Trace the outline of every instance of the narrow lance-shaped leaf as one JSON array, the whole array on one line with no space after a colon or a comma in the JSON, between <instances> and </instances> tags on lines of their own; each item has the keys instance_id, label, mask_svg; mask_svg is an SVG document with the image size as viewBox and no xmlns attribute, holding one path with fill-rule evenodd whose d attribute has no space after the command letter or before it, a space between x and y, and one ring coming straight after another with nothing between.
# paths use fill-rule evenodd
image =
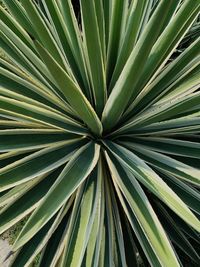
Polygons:
<instances>
[{"instance_id":1,"label":"narrow lance-shaped leaf","mask_svg":"<svg viewBox=\"0 0 200 267\"><path fill-rule=\"evenodd\" d=\"M2 233L9 229L11 227L24 218L29 214L34 211L41 201L41 200L45 195L53 184L57 178L60 170L58 172L56 169L56 171L42 175L34 179L36 181L32 181L32 186L28 187L24 190L23 194L18 196L2 209L1 208L0 216L1 220L0 221L0 233Z\"/></svg>"},{"instance_id":2,"label":"narrow lance-shaped leaf","mask_svg":"<svg viewBox=\"0 0 200 267\"><path fill-rule=\"evenodd\" d=\"M114 220L112 210L112 205L110 195L109 185L108 184L107 179L110 179L109 175L108 175L105 170L104 175L105 175L104 179L105 197L105 203L104 232L104 242L102 242L102 257L101 262L102 260L102 266L107 266L111 267L113 264L116 265L117 265L115 257L115 237Z\"/></svg>"},{"instance_id":3,"label":"narrow lance-shaped leaf","mask_svg":"<svg viewBox=\"0 0 200 267\"><path fill-rule=\"evenodd\" d=\"M73 77L79 84L82 90L89 100L90 97L89 86L84 58L83 56L80 38L80 33L76 26L71 5L69 1L63 1L58 3L55 1L52 0L48 1L42 1L45 10L50 21L53 26L54 31L56 36L58 35L59 40L58 44L60 48L64 52L67 62L69 66L67 69L68 74Z\"/></svg>"},{"instance_id":4,"label":"narrow lance-shaped leaf","mask_svg":"<svg viewBox=\"0 0 200 267\"><path fill-rule=\"evenodd\" d=\"M20 77L18 73L17 74L17 75L13 73L17 69L13 68L9 70L6 70L6 66L8 66L4 64L5 60L3 63L3 67L0 67L1 84L3 88L4 88L17 92L21 93L22 95L29 96L34 99L39 99L43 104L47 104L52 107L52 103L54 108L56 105L56 110L60 110L61 108L61 112L65 112L74 116L76 116L76 114L74 114L70 108L68 103L63 101L58 95L55 94L58 92L53 91L44 85L34 80L34 84L33 82L33 78L28 80L23 77ZM9 65L10 68L10 63Z\"/></svg>"},{"instance_id":5,"label":"narrow lance-shaped leaf","mask_svg":"<svg viewBox=\"0 0 200 267\"><path fill-rule=\"evenodd\" d=\"M30 48L35 49L30 37L29 36L24 30L21 26L21 25L17 23L17 22L4 8L0 6L0 15L1 19L5 24L11 28L13 32L14 32L19 36L21 40L27 44Z\"/></svg>"},{"instance_id":6,"label":"narrow lance-shaped leaf","mask_svg":"<svg viewBox=\"0 0 200 267\"><path fill-rule=\"evenodd\" d=\"M72 205L73 199L72 197L65 206L64 204L63 206L45 226L35 235L33 239L28 242L20 251L16 256L12 262L13 267L16 267L20 265L24 266L28 266L33 262L37 255L38 255L48 242L49 240L62 223L64 217L66 221L66 215Z\"/></svg>"},{"instance_id":7,"label":"narrow lance-shaped leaf","mask_svg":"<svg viewBox=\"0 0 200 267\"><path fill-rule=\"evenodd\" d=\"M108 44L109 36L110 25L111 13L112 5L111 7L112 1L102 0L103 8L104 16L105 32L105 51L107 55Z\"/></svg>"},{"instance_id":8,"label":"narrow lance-shaped leaf","mask_svg":"<svg viewBox=\"0 0 200 267\"><path fill-rule=\"evenodd\" d=\"M65 117L46 109L43 107L39 107L28 104L21 101L16 100L6 97L0 96L0 114L9 114L15 118L21 118L31 122L35 122L57 128L61 129L65 129L66 131L79 133L79 134L84 132L85 133L88 131L84 129L83 125L81 125L72 119L70 118Z\"/></svg>"},{"instance_id":9,"label":"narrow lance-shaped leaf","mask_svg":"<svg viewBox=\"0 0 200 267\"><path fill-rule=\"evenodd\" d=\"M113 215L114 222L116 233L116 245L118 248L117 252L120 252L114 257L116 257L118 261L116 264L124 266L127 266L127 264L125 250L126 248L124 238L125 238L123 234L122 226L122 222L121 222L119 209L117 204L117 200L114 193L114 189L111 183L111 182L107 185L110 187L111 203L112 207L111 207Z\"/></svg>"},{"instance_id":10,"label":"narrow lance-shaped leaf","mask_svg":"<svg viewBox=\"0 0 200 267\"><path fill-rule=\"evenodd\" d=\"M86 183L86 187L83 194L80 206L79 211L74 214L76 218L72 229L71 230L71 236L65 249L65 253L64 253L62 266L68 266L73 267L81 266L81 265L91 232L94 221L97 208L97 205L100 193L101 184L101 180L99 176L97 176L97 170L94 170L88 179Z\"/></svg>"},{"instance_id":11,"label":"narrow lance-shaped leaf","mask_svg":"<svg viewBox=\"0 0 200 267\"><path fill-rule=\"evenodd\" d=\"M85 253L84 258L82 262L82 267L95 267L97 266L97 262L95 262L95 258L97 246L98 236L100 227L101 223L100 225L101 206L102 190L101 191L98 200L96 213L95 216L91 231L91 233L89 237L87 247ZM101 190L102 188L102 180L101 182ZM98 173L99 175L99 172Z\"/></svg>"},{"instance_id":12,"label":"narrow lance-shaped leaf","mask_svg":"<svg viewBox=\"0 0 200 267\"><path fill-rule=\"evenodd\" d=\"M94 104L98 115L100 118L106 101L106 87L105 72L104 67L103 56L101 48L101 41L99 33L98 23L96 14L95 5L93 1L80 1L81 9L82 21L83 31L83 35L85 46L87 60L90 77L92 85L92 90L94 98ZM89 12L90 16L87 16Z\"/></svg>"},{"instance_id":13,"label":"narrow lance-shaped leaf","mask_svg":"<svg viewBox=\"0 0 200 267\"><path fill-rule=\"evenodd\" d=\"M200 119L197 117L184 116L184 117L168 120L161 122L153 123L147 126L139 128L131 127L125 131L121 129L112 134L115 135L119 133L127 135L128 134L140 134L141 136L145 136L154 133L159 133L159 135L163 135L164 136L173 134L174 135L181 134L194 133L199 131L200 127L199 122L200 124Z\"/></svg>"},{"instance_id":14,"label":"narrow lance-shaped leaf","mask_svg":"<svg viewBox=\"0 0 200 267\"><path fill-rule=\"evenodd\" d=\"M190 94L191 94L199 89L200 78L200 65L198 65L193 69L181 79L181 78L175 83L170 86L168 92L164 93L163 96L157 103L163 103L163 104L168 101L174 99L172 98L177 98L182 96L186 96ZM189 108L188 112L190 110ZM196 110L199 111L199 109Z\"/></svg>"},{"instance_id":15,"label":"narrow lance-shaped leaf","mask_svg":"<svg viewBox=\"0 0 200 267\"><path fill-rule=\"evenodd\" d=\"M158 103L152 106L141 114L132 119L131 119L127 122L120 128L120 132L124 130L129 131L129 129L134 129L147 126L157 122L160 122L168 120L173 119L174 115L175 114L181 117L182 114L184 118L185 108L186 106L188 111L189 111L199 105L200 93L198 92L194 92L196 93L190 94L186 96L182 95L177 97L173 99L167 99L165 103Z\"/></svg>"},{"instance_id":16,"label":"narrow lance-shaped leaf","mask_svg":"<svg viewBox=\"0 0 200 267\"><path fill-rule=\"evenodd\" d=\"M99 35L100 39L101 48L102 54L104 65L105 67L106 65L106 49L105 32L105 24L104 9L103 2L102 0L98 0L96 1L95 2L95 7L97 19Z\"/></svg>"},{"instance_id":17,"label":"narrow lance-shaped leaf","mask_svg":"<svg viewBox=\"0 0 200 267\"><path fill-rule=\"evenodd\" d=\"M145 137L147 138L141 137L135 137L135 138L126 136L128 137L122 137L118 140L124 142L128 145L128 143L137 143L137 145L141 145L146 147L146 149L150 149L159 152L166 154L173 155L178 155L184 157L199 158L200 156L200 147L199 143L194 141L194 142L183 140L177 140L177 139L162 137L164 138L156 137Z\"/></svg>"},{"instance_id":18,"label":"narrow lance-shaped leaf","mask_svg":"<svg viewBox=\"0 0 200 267\"><path fill-rule=\"evenodd\" d=\"M192 69L199 63L200 49L200 39L198 39L190 46L178 57L162 71L148 87L144 90L141 93L138 97L127 110L127 115L130 110L131 114L130 115L134 114L143 109L147 108L152 104L156 103L163 95L163 93L168 92L169 85L177 81L177 79L186 75L190 69ZM133 109L134 106L134 111Z\"/></svg>"},{"instance_id":19,"label":"narrow lance-shaped leaf","mask_svg":"<svg viewBox=\"0 0 200 267\"><path fill-rule=\"evenodd\" d=\"M200 196L198 190L193 187L189 184L183 183L185 182L178 179L174 179L174 176L163 170L162 169L162 174L160 173L161 176L166 180L168 184L173 190L186 204L190 209L196 212L196 214L200 214L200 206L199 208Z\"/></svg>"},{"instance_id":20,"label":"narrow lance-shaped leaf","mask_svg":"<svg viewBox=\"0 0 200 267\"><path fill-rule=\"evenodd\" d=\"M166 14L166 10L167 10L171 7L172 1L161 1L156 11L156 13L151 19L137 44L134 48L126 64L109 97L104 110L102 118L104 127L106 131L113 128L117 122L124 111L133 92L134 86L138 81L143 70L144 66L148 59L149 54L160 32L160 28L162 27L162 22L163 14ZM139 52L143 50L143 53Z\"/></svg>"},{"instance_id":21,"label":"narrow lance-shaped leaf","mask_svg":"<svg viewBox=\"0 0 200 267\"><path fill-rule=\"evenodd\" d=\"M97 234L97 238L95 246L95 250L93 260L93 265L90 267L97 267L102 266L103 262L103 260L101 260L101 252L102 244L104 237L104 227L105 209L105 192L104 177L104 173L105 169L101 166L102 161L100 161L98 173L101 177L102 182L101 185L101 195L99 201L99 206L100 204L99 210L99 225Z\"/></svg>"},{"instance_id":22,"label":"narrow lance-shaped leaf","mask_svg":"<svg viewBox=\"0 0 200 267\"><path fill-rule=\"evenodd\" d=\"M61 260L63 253L63 246L62 248L63 238L64 236L66 231L67 231L69 224L69 213L67 213L65 217L62 220L57 228L54 232L50 239L49 239L47 244L43 250L40 257L39 264L40 267L50 267L54 266L59 267L61 266ZM30 239L29 243L31 241ZM48 252L51 251L51 253Z\"/></svg>"},{"instance_id":23,"label":"narrow lance-shaped leaf","mask_svg":"<svg viewBox=\"0 0 200 267\"><path fill-rule=\"evenodd\" d=\"M102 126L100 121L97 115L89 102L83 94L77 84L74 83L74 82L67 74L55 61L52 57L46 50L45 48L41 46L38 42L35 42L35 43L40 54L47 66L48 66L49 70L56 81L59 87L59 90L64 94L66 98L74 109L75 109L81 118L96 135L100 136L102 132Z\"/></svg>"},{"instance_id":24,"label":"narrow lance-shaped leaf","mask_svg":"<svg viewBox=\"0 0 200 267\"><path fill-rule=\"evenodd\" d=\"M127 215L128 221L127 223L130 223L130 225L136 236L134 239L135 242L137 242L139 247L136 249L134 249L134 252L136 252L136 261L139 266L140 262L141 260L146 267L150 264L149 263L153 266L157 266L160 267L162 266L157 256L150 243L149 244L149 240L146 235L145 236L143 230L136 217L132 211L127 201L123 196L121 192L119 186L118 188L116 183L115 182L115 187L119 198L122 204L125 214L126 217ZM127 232L131 235L133 235L129 227L129 232ZM139 256L138 258L138 254L139 252ZM131 263L132 265L132 260ZM141 255L141 259L140 258Z\"/></svg>"},{"instance_id":25,"label":"narrow lance-shaped leaf","mask_svg":"<svg viewBox=\"0 0 200 267\"><path fill-rule=\"evenodd\" d=\"M10 151L23 150L23 151L28 150L31 148L40 148L51 145L52 143L56 142L63 141L75 138L76 136L72 134L66 134L61 131L57 130L39 129L27 129L23 130L18 129L12 130L6 130L0 131L0 152L6 152Z\"/></svg>"},{"instance_id":26,"label":"narrow lance-shaped leaf","mask_svg":"<svg viewBox=\"0 0 200 267\"><path fill-rule=\"evenodd\" d=\"M192 24L197 16L200 10L200 4L198 1L194 1L186 0L182 5L174 17L165 29L153 47L146 64L142 72L141 79L138 79L137 83L134 84L132 91L133 93L131 97L132 102L141 91L148 82L149 84L165 64L170 57L176 47L188 29Z\"/></svg>"},{"instance_id":27,"label":"narrow lance-shaped leaf","mask_svg":"<svg viewBox=\"0 0 200 267\"><path fill-rule=\"evenodd\" d=\"M35 211L30 218L20 234L14 245L13 250L17 251L16 250L22 246L36 234L52 217L58 210L69 198L79 185L84 181L94 168L97 162L99 155L99 146L95 144L91 142L85 146L77 151L73 157L66 166L60 175L57 180L51 188L39 207ZM48 205L51 201L52 205Z\"/></svg>"},{"instance_id":28,"label":"narrow lance-shaped leaf","mask_svg":"<svg viewBox=\"0 0 200 267\"><path fill-rule=\"evenodd\" d=\"M119 49L119 53L116 64L109 87L110 92L111 90L114 86L120 74L136 42L140 30L143 14L144 16L144 11L146 6L148 6L149 2L150 1L140 0L135 0L137 1L132 1L132 3L129 9L129 16L127 20L127 26L125 30L125 35L122 41L122 45Z\"/></svg>"},{"instance_id":29,"label":"narrow lance-shaped leaf","mask_svg":"<svg viewBox=\"0 0 200 267\"><path fill-rule=\"evenodd\" d=\"M129 1L127 0L114 0L110 1L107 2L110 2L110 12L109 17L110 15L109 22L109 37L108 41L107 60L107 70L106 68L107 76L107 85L109 86L113 71L114 71L119 52L119 48L121 47L124 36L125 28L127 20L128 9Z\"/></svg>"},{"instance_id":30,"label":"narrow lance-shaped leaf","mask_svg":"<svg viewBox=\"0 0 200 267\"><path fill-rule=\"evenodd\" d=\"M5 190L22 183L32 179L40 175L48 172L60 166L68 161L71 157L71 153L75 151L79 146L85 144L84 139L78 142L73 140L74 141L64 141L59 143L43 149L21 159L13 163L8 165L0 170L0 191L5 191Z\"/></svg>"},{"instance_id":31,"label":"narrow lance-shaped leaf","mask_svg":"<svg viewBox=\"0 0 200 267\"><path fill-rule=\"evenodd\" d=\"M11 204L13 200L19 199L22 196L39 182L46 174L44 175L42 175L32 180L19 185L7 191L4 191L0 194L2 194L0 197L0 207L3 207L8 204Z\"/></svg>"},{"instance_id":32,"label":"narrow lance-shaped leaf","mask_svg":"<svg viewBox=\"0 0 200 267\"><path fill-rule=\"evenodd\" d=\"M25 69L34 74L38 76L42 79L44 80L44 76L43 78L41 78L41 74L48 78L52 83L55 83L51 76L50 76L47 68L43 63L36 53L31 49L13 32L4 22L0 20L0 40L4 41L6 44L5 46L7 51L10 47L8 54L12 54L11 55L14 59L17 58L17 63L19 62ZM13 56L13 52L15 53Z\"/></svg>"},{"instance_id":33,"label":"narrow lance-shaped leaf","mask_svg":"<svg viewBox=\"0 0 200 267\"><path fill-rule=\"evenodd\" d=\"M22 4L31 22L34 29L38 36L40 41L44 44L47 49L52 55L58 63L62 66L64 66L63 59L57 45L50 32L48 28L45 24L44 20L42 18L31 0L21 0Z\"/></svg>"},{"instance_id":34,"label":"narrow lance-shaped leaf","mask_svg":"<svg viewBox=\"0 0 200 267\"><path fill-rule=\"evenodd\" d=\"M107 159L112 176L118 185L120 189L123 193L129 204L143 231L143 234L147 236L149 242L153 249L156 253L156 255L162 266L168 266L170 265L179 267L179 264L173 250L165 233L159 221L148 200L138 182L129 173L124 171L120 165L115 161L115 165L109 156L107 154Z\"/></svg>"},{"instance_id":35,"label":"narrow lance-shaped leaf","mask_svg":"<svg viewBox=\"0 0 200 267\"><path fill-rule=\"evenodd\" d=\"M199 232L200 222L195 216L188 208L185 204L157 174L140 158L135 154L131 152L125 148L115 144L113 144L107 141L106 143L109 149L115 156L123 165L125 167L142 183L154 194L160 199L184 220L188 220L186 221ZM194 179L199 179L196 175Z\"/></svg>"},{"instance_id":36,"label":"narrow lance-shaped leaf","mask_svg":"<svg viewBox=\"0 0 200 267\"><path fill-rule=\"evenodd\" d=\"M26 92L28 96L23 95L23 93L18 91L19 87L19 85L14 89L18 92L14 92L14 90L12 90L2 87L0 87L0 91L1 95L12 99L15 100L29 104L31 106L33 106L43 108L52 112L60 115L64 117L69 119L71 117L74 122L76 121L74 119L78 120L76 119L78 118L71 113L68 113L63 111L58 108L55 109L55 107L53 103L49 103L48 100L46 101L42 98L36 94L32 92ZM5 83L7 83L6 79L5 78Z\"/></svg>"},{"instance_id":37,"label":"narrow lance-shaped leaf","mask_svg":"<svg viewBox=\"0 0 200 267\"><path fill-rule=\"evenodd\" d=\"M138 147L138 146L139 145L133 143L131 146L131 150L133 149L144 159L148 162L149 162L156 165L155 166L161 167L162 165L162 169L174 174L175 175L193 184L198 186L200 183L199 175L200 171L199 169L193 168L186 164L182 163L182 162L160 153L149 150L142 146ZM136 145L135 148L132 147Z\"/></svg>"},{"instance_id":38,"label":"narrow lance-shaped leaf","mask_svg":"<svg viewBox=\"0 0 200 267\"><path fill-rule=\"evenodd\" d=\"M189 258L190 256L190 259L198 264L200 263L200 258L199 256L187 238L183 233L176 223L176 222L172 216L170 216L170 215L162 205L156 201L155 200L157 208L156 212L160 215L159 218L164 228L172 240Z\"/></svg>"},{"instance_id":39,"label":"narrow lance-shaped leaf","mask_svg":"<svg viewBox=\"0 0 200 267\"><path fill-rule=\"evenodd\" d=\"M29 19L24 10L19 1L15 0L9 1L11 0L3 0L3 2L14 17L23 28L30 33L35 34L36 34L32 24L31 23Z\"/></svg>"}]
</instances>

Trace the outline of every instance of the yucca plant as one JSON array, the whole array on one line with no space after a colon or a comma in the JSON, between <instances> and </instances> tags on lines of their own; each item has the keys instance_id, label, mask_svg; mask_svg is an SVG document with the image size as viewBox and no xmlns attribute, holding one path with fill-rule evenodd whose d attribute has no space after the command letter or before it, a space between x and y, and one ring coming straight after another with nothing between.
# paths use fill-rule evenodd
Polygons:
<instances>
[{"instance_id":1,"label":"yucca plant","mask_svg":"<svg viewBox=\"0 0 200 267\"><path fill-rule=\"evenodd\" d=\"M86 267L137 266L168 267L185 266L179 255L185 254L199 266L200 258L195 249L200 242L199 236L200 226L199 216L200 212L200 115L200 38L198 33L181 52L175 53L182 42L188 43L188 35L198 22L197 18L200 11L200 0L194 0L80 0L80 16L77 18L70 0L43 0L39 1L27 0L3 0L5 7L0 9L0 45L10 60L0 59L0 202L2 208L0 212L0 233L4 232L24 218L29 217L13 246L11 254L16 252L10 264L13 267L29 266L40 253L40 267Z\"/></svg>"}]
</instances>

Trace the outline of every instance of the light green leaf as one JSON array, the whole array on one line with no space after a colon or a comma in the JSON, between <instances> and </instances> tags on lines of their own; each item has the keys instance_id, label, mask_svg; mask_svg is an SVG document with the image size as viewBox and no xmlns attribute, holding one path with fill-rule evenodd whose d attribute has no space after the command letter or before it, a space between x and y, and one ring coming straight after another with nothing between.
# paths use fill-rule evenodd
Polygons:
<instances>
[{"instance_id":1,"label":"light green leaf","mask_svg":"<svg viewBox=\"0 0 200 267\"><path fill-rule=\"evenodd\" d=\"M132 211L141 227L143 233L147 238L154 251L161 266L179 266L177 259L169 241L155 213L142 189L136 179L132 176L128 170L125 172L122 168L117 161L112 161L110 157L106 155L112 177L119 188L124 195L128 202Z\"/></svg>"},{"instance_id":2,"label":"light green leaf","mask_svg":"<svg viewBox=\"0 0 200 267\"><path fill-rule=\"evenodd\" d=\"M200 156L200 144L197 142L188 141L184 140L180 140L176 139L163 137L164 138L156 137L145 137L147 138L141 137L137 137L133 138L127 137L123 137L119 139L119 140L126 144L127 143L136 143L137 145L141 145L147 149L148 149L162 153L172 155L178 155L184 157L199 158Z\"/></svg>"},{"instance_id":3,"label":"light green leaf","mask_svg":"<svg viewBox=\"0 0 200 267\"><path fill-rule=\"evenodd\" d=\"M97 205L100 194L101 184L101 176L97 175L97 170L95 169L88 179L81 198L81 203L79 203L79 208L72 216L76 218L71 218L73 221L73 225L69 228L68 235L68 239L66 243L65 250L63 258L62 266L66 266L75 267L81 266L84 255L88 242L90 234L91 234L92 226L94 222L97 209Z\"/></svg>"},{"instance_id":4,"label":"light green leaf","mask_svg":"<svg viewBox=\"0 0 200 267\"><path fill-rule=\"evenodd\" d=\"M119 48L119 53L114 71L112 75L112 77L109 88L110 92L114 86L124 66L134 47L140 31L145 8L149 5L149 1L141 0L135 0L137 1L132 1L131 5L129 9L129 16L128 16L126 29L124 37L122 40L122 44Z\"/></svg>"},{"instance_id":5,"label":"light green leaf","mask_svg":"<svg viewBox=\"0 0 200 267\"><path fill-rule=\"evenodd\" d=\"M78 30L75 26L76 26L70 2L65 0L64 3L54 1L50 0L51 1L42 1L44 9L51 24L53 29L53 34L57 42L60 49L63 53L67 63L67 72L73 79L77 81L81 88L84 93L89 100L90 95L89 88L89 84L85 64L81 46L81 43L78 38L79 37L78 32L80 34Z\"/></svg>"},{"instance_id":6,"label":"light green leaf","mask_svg":"<svg viewBox=\"0 0 200 267\"><path fill-rule=\"evenodd\" d=\"M116 62L119 54L119 50L122 44L123 38L124 38L125 28L127 20L128 10L129 1L127 0L111 0L110 2L109 27L109 36L108 40L107 57L107 70L106 68L107 74L107 82L109 86L109 84L112 77L112 74L115 68Z\"/></svg>"},{"instance_id":7,"label":"light green leaf","mask_svg":"<svg viewBox=\"0 0 200 267\"><path fill-rule=\"evenodd\" d=\"M171 217L167 211L160 203L156 202L157 207L157 211L160 216L159 217L164 228L167 232L168 233L171 240L193 261L194 261L199 264L200 262L200 258L199 256L187 238L180 229L176 223L176 221Z\"/></svg>"},{"instance_id":8,"label":"light green leaf","mask_svg":"<svg viewBox=\"0 0 200 267\"><path fill-rule=\"evenodd\" d=\"M52 145L52 143L69 140L76 138L78 137L72 134L63 133L63 132L58 130L38 129L13 129L11 130L0 130L0 152L17 151L21 150L24 151L32 149L38 149L43 147Z\"/></svg>"},{"instance_id":9,"label":"light green leaf","mask_svg":"<svg viewBox=\"0 0 200 267\"><path fill-rule=\"evenodd\" d=\"M59 87L59 90L64 94L66 98L74 109L75 109L81 118L88 126L93 132L99 136L102 132L102 127L101 123L94 110L87 99L86 98L79 87L68 75L54 60L51 55L47 52L45 48L41 46L37 41L36 45L39 52L57 83Z\"/></svg>"},{"instance_id":10,"label":"light green leaf","mask_svg":"<svg viewBox=\"0 0 200 267\"><path fill-rule=\"evenodd\" d=\"M143 72L143 69L147 61L152 48L159 35L162 24L163 14L166 14L167 10L171 8L172 1L161 1L156 11L156 14L152 17L147 26L145 30L142 34L137 44L134 48L128 59L126 64L109 97L104 110L102 118L104 128L107 130L111 129L115 126L126 107L130 98L135 90L135 86L139 80L140 77ZM195 5L187 9L192 11L197 7ZM181 19L185 18L185 14L181 14Z\"/></svg>"},{"instance_id":11,"label":"light green leaf","mask_svg":"<svg viewBox=\"0 0 200 267\"><path fill-rule=\"evenodd\" d=\"M200 10L200 2L196 1L191 2L190 0L186 0L180 7L178 11L164 30L156 42L151 51L148 58L147 63L143 70L140 78L137 83L134 83L133 93L131 97L132 102L135 98L141 91L147 83L149 84L157 75L170 57L179 43L193 23L198 15ZM171 1L172 5L174 4L174 1Z\"/></svg>"},{"instance_id":12,"label":"light green leaf","mask_svg":"<svg viewBox=\"0 0 200 267\"><path fill-rule=\"evenodd\" d=\"M156 172L152 169L140 158L135 154L123 147L112 143L107 141L106 144L111 152L126 169L152 192L184 220L185 220L195 229L199 232L200 226L200 222L195 216L188 208L187 206L174 192L159 176ZM194 179L199 185L199 176L194 174L197 174L198 170L190 168L189 170L191 176L190 180ZM152 152L145 150L143 155L152 154L155 159L155 152ZM188 171L183 168L181 170L183 174L189 176ZM140 148L136 147L136 152L143 150L140 146ZM173 170L179 172L176 164L173 169ZM181 165L180 161L176 163ZM171 158L167 158L170 162Z\"/></svg>"},{"instance_id":13,"label":"light green leaf","mask_svg":"<svg viewBox=\"0 0 200 267\"><path fill-rule=\"evenodd\" d=\"M54 128L63 129L67 131L82 134L87 132L87 130L82 126L78 123L72 119L53 112L49 110L39 107L28 104L17 100L11 99L7 97L0 96L0 114L9 114L13 115L14 118L21 118L29 121L30 122L35 122L53 127Z\"/></svg>"},{"instance_id":14,"label":"light green leaf","mask_svg":"<svg viewBox=\"0 0 200 267\"><path fill-rule=\"evenodd\" d=\"M0 36L6 43L7 44L3 46L7 49L11 48L11 56L13 59L13 52L15 53L14 58L14 60L17 56L17 64L19 61L20 65L25 66L25 69L38 76L41 77L41 74L48 78L51 82L55 83L55 81L54 81L49 73L47 68L40 59L33 51L33 50L28 47L10 28L4 23L0 19Z\"/></svg>"},{"instance_id":15,"label":"light green leaf","mask_svg":"<svg viewBox=\"0 0 200 267\"><path fill-rule=\"evenodd\" d=\"M14 258L11 262L12 266L15 267L21 266L28 267L34 261L36 257L46 245L57 229L62 222L63 218L67 219L66 218L66 214L71 206L73 199L72 200L70 199L67 204L63 206L45 226L33 237L33 239L28 242L19 252Z\"/></svg>"},{"instance_id":16,"label":"light green leaf","mask_svg":"<svg viewBox=\"0 0 200 267\"><path fill-rule=\"evenodd\" d=\"M63 101L57 94L57 92L53 91L48 87L48 88L43 84L39 83L36 81L32 79L26 80L28 79L27 75L26 77L19 77L19 74L15 75L13 69L9 70L5 70L5 63L3 67L4 68L0 67L0 71L1 83L2 88L5 88L29 97L33 99L39 100L41 103L49 105L51 107L62 112L67 112L67 114L72 114L72 111L71 111L68 103Z\"/></svg>"},{"instance_id":17,"label":"light green leaf","mask_svg":"<svg viewBox=\"0 0 200 267\"><path fill-rule=\"evenodd\" d=\"M141 158L146 160L152 164L174 175L195 185L199 185L200 183L200 179L199 174L200 176L200 170L196 168L190 167L190 166L179 161L173 158L154 151L150 150L145 147L141 146L142 145L139 146L135 143L130 144L128 141L125 145L127 148L127 145L130 149L135 151Z\"/></svg>"},{"instance_id":18,"label":"light green leaf","mask_svg":"<svg viewBox=\"0 0 200 267\"><path fill-rule=\"evenodd\" d=\"M27 15L31 22L33 28L37 35L37 36L41 42L45 45L46 49L50 52L55 60L62 66L64 66L64 62L59 49L48 28L46 24L45 26L45 22L32 1L30 0L22 0L21 2L27 14Z\"/></svg>"},{"instance_id":19,"label":"light green leaf","mask_svg":"<svg viewBox=\"0 0 200 267\"><path fill-rule=\"evenodd\" d=\"M2 21L20 38L24 43L30 47L30 48L35 49L30 37L29 36L26 32L16 20L6 11L5 10L1 5L0 8L0 16Z\"/></svg>"},{"instance_id":20,"label":"light green leaf","mask_svg":"<svg viewBox=\"0 0 200 267\"><path fill-rule=\"evenodd\" d=\"M194 211L198 214L200 214L200 208L199 204L200 200L200 196L198 190L178 179L174 178L174 176L170 174L163 170L162 169L162 173L159 174L165 179L167 183L172 189L184 202L190 209Z\"/></svg>"},{"instance_id":21,"label":"light green leaf","mask_svg":"<svg viewBox=\"0 0 200 267\"><path fill-rule=\"evenodd\" d=\"M27 188L26 189L22 195L20 195L15 199L14 199L0 211L0 232L1 234L14 225L22 219L29 214L38 206L42 199L51 187L57 178L60 172L56 171L52 173L48 173L37 178L35 178L35 185L32 180L32 186Z\"/></svg>"},{"instance_id":22,"label":"light green leaf","mask_svg":"<svg viewBox=\"0 0 200 267\"><path fill-rule=\"evenodd\" d=\"M31 23L25 11L19 1L15 0L9 1L11 0L3 0L3 2L6 6L12 15L20 25L30 33L34 34L35 32Z\"/></svg>"},{"instance_id":23,"label":"light green leaf","mask_svg":"<svg viewBox=\"0 0 200 267\"><path fill-rule=\"evenodd\" d=\"M59 143L31 154L11 164L9 164L5 167L0 169L0 191L3 191L17 185L32 179L40 175L48 172L62 165L67 162L76 149L81 145L85 144L85 140L77 141L79 140L74 140L70 141L63 141Z\"/></svg>"},{"instance_id":24,"label":"light green leaf","mask_svg":"<svg viewBox=\"0 0 200 267\"><path fill-rule=\"evenodd\" d=\"M51 188L40 205L31 216L26 225L23 229L15 243L13 249L15 251L25 244L29 240L46 224L59 209L69 198L79 185L84 181L94 168L98 160L99 156L99 146L93 143L89 143L77 151L61 173L57 180ZM49 204L53 198L53 205L49 205Z\"/></svg>"},{"instance_id":25,"label":"light green leaf","mask_svg":"<svg viewBox=\"0 0 200 267\"><path fill-rule=\"evenodd\" d=\"M145 87L141 93L138 97L130 106L127 111L127 113L132 111L131 115L139 110L148 108L150 105L156 103L165 93L169 91L171 84L176 84L177 80L183 77L199 64L200 48L200 39L198 39L190 46L179 56L161 72L149 86Z\"/></svg>"},{"instance_id":26,"label":"light green leaf","mask_svg":"<svg viewBox=\"0 0 200 267\"><path fill-rule=\"evenodd\" d=\"M80 1L81 9L81 14L83 30L83 39L84 41L87 60L90 77L92 86L92 90L94 98L94 103L96 111L100 118L104 107L106 99L106 85L104 65L102 52L101 47L102 46L100 38L97 18L94 1L83 1L85 2ZM90 16L87 15L90 14Z\"/></svg>"},{"instance_id":27,"label":"light green leaf","mask_svg":"<svg viewBox=\"0 0 200 267\"><path fill-rule=\"evenodd\" d=\"M184 117L185 109L190 110L191 108L198 107L200 98L200 93L198 92L197 92L192 94L192 93L187 96L180 96L171 100L171 99L167 101L164 103L158 103L154 105L145 111L141 114L137 115L134 119L132 119L125 124L125 125L120 128L120 131L126 129L127 132L130 128L133 129L143 127L149 125L153 123L160 122L166 120L173 119L174 115L179 116L183 115Z\"/></svg>"},{"instance_id":28,"label":"light green leaf","mask_svg":"<svg viewBox=\"0 0 200 267\"><path fill-rule=\"evenodd\" d=\"M141 135L148 135L153 133L155 134L164 135L164 136L172 134L174 135L184 133L188 133L193 132L191 133L199 132L200 126L200 121L199 117L194 117L186 116L184 117L168 120L161 122L152 123L152 124L145 127L138 128L138 129L133 126L133 130L131 127L127 130L123 131L122 129L117 130L113 135L115 134L115 135L119 133L124 134L131 134L133 133Z\"/></svg>"}]
</instances>

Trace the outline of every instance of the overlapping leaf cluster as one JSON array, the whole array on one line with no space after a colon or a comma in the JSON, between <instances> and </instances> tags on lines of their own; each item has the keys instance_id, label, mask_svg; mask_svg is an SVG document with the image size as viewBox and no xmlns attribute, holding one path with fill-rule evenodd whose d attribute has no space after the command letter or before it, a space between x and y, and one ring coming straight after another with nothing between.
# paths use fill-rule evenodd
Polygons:
<instances>
[{"instance_id":1,"label":"overlapping leaf cluster","mask_svg":"<svg viewBox=\"0 0 200 267\"><path fill-rule=\"evenodd\" d=\"M3 0L6 9L0 7L0 46L9 57L9 62L0 57L0 205L3 207L0 212L0 233L2 233L26 216L31 215L13 246L13 252L17 251L10 266L15 267L29 266L37 254L41 254L40 267L77 267L138 266L143 265L157 267L182 266L177 251L182 251L199 264L200 259L192 244L199 241L200 223L199 219L200 209L199 195L200 175L200 94L198 90L200 81L200 44L198 15L200 11L200 0L147 0L80 0L81 23L78 23L70 0L42 0L38 3L30 0Z\"/></svg>"}]
</instances>

